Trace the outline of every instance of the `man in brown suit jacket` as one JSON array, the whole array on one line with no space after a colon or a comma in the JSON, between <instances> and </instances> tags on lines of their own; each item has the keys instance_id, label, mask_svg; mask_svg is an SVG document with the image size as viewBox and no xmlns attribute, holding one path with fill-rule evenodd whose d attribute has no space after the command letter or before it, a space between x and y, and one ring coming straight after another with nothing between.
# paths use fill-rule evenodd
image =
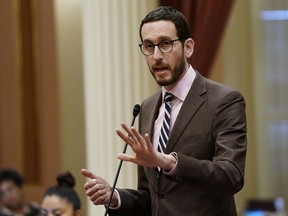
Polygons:
<instances>
[{"instance_id":1,"label":"man in brown suit jacket","mask_svg":"<svg viewBox=\"0 0 288 216\"><path fill-rule=\"evenodd\" d=\"M142 21L140 28L140 35L142 43L140 47L142 52L146 57L147 63L153 77L162 88L153 95L144 100L141 106L139 125L139 131L122 123L121 125L125 133L116 129L117 133L131 148L136 155L119 154L118 158L124 161L132 162L138 165L138 190L117 188L113 194L109 215L138 216L237 216L234 198L234 194L242 189L244 182L244 174L246 151L246 126L245 103L243 96L237 91L208 79L204 77L190 66L187 59L193 54L194 42L191 38L187 23L183 15L172 7L159 7L148 14ZM83 168L82 175L92 179L84 185L86 193L94 204L107 204L112 188L104 179ZM171 112L169 119L169 138L166 147L158 151L159 139L162 135L161 129L163 120L166 116L164 97L166 92L172 93Z\"/></svg>"}]
</instances>

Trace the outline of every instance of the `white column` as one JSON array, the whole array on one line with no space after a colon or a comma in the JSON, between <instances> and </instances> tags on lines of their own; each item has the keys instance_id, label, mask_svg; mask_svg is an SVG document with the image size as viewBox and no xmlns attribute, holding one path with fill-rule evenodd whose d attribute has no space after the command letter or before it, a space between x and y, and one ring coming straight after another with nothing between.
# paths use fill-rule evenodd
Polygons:
<instances>
[{"instance_id":1,"label":"white column","mask_svg":"<svg viewBox=\"0 0 288 216\"><path fill-rule=\"evenodd\" d=\"M119 162L116 157L119 152L122 152L124 144L116 135L115 131L116 127L120 127L121 120L130 124L132 117L132 112L133 108L136 103L141 103L144 98L157 89L157 87L147 67L145 60L140 51L138 45L140 43L139 34L139 27L141 20L145 15L149 11L157 6L157 0L143 0L139 1L131 0L85 0L83 3L83 14L84 80L85 116L86 138L87 168L96 174L102 176L108 180L112 186ZM128 163L124 163L116 186L123 187L136 187L136 166ZM89 201L88 208L88 215L104 215L104 206L94 206ZM136 120L135 127L139 123Z\"/></svg>"}]
</instances>

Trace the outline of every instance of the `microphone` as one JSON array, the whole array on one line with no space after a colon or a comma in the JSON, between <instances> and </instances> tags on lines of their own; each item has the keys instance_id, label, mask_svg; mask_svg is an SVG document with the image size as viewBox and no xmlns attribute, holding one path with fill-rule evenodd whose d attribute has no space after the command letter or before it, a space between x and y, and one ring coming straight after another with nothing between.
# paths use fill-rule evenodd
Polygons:
<instances>
[{"instance_id":1,"label":"microphone","mask_svg":"<svg viewBox=\"0 0 288 216\"><path fill-rule=\"evenodd\" d=\"M123 162L121 159L120 162L118 166L118 168L113 185L111 194L110 195L109 199L104 216L106 216L108 212L112 199L117 182L120 172ZM131 128L134 124L135 120L138 115L140 111L141 106L138 104L136 104L133 109L133 118L131 124ZM123 153L126 153L127 148L128 144L126 142L123 150Z\"/></svg>"}]
</instances>

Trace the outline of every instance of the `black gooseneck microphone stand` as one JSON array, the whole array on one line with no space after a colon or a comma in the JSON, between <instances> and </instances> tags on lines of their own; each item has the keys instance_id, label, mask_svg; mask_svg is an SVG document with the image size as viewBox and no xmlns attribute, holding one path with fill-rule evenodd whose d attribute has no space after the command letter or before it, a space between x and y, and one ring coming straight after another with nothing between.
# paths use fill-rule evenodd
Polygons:
<instances>
[{"instance_id":1,"label":"black gooseneck microphone stand","mask_svg":"<svg viewBox=\"0 0 288 216\"><path fill-rule=\"evenodd\" d=\"M106 207L106 210L104 216L107 216L108 212L112 199L117 182L120 172L123 162L121 159L120 162L118 166L118 168L113 185L111 194L110 195L108 203ZM134 124L135 120L138 115L140 111L140 107L141 108L139 104L136 104L133 109L133 118L131 124L131 128ZM126 153L127 148L128 144L126 142L123 150L123 153Z\"/></svg>"}]
</instances>

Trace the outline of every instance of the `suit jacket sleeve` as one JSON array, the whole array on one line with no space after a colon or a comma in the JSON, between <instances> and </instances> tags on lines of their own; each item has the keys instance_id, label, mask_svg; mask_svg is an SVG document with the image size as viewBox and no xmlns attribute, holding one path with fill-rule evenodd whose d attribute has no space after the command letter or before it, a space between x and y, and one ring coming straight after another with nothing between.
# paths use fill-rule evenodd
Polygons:
<instances>
[{"instance_id":1,"label":"suit jacket sleeve","mask_svg":"<svg viewBox=\"0 0 288 216\"><path fill-rule=\"evenodd\" d=\"M191 121L186 127L178 141L181 145L176 144L173 150L178 152L178 164L175 176L171 177L176 181L197 184L207 187L220 193L236 194L243 186L244 182L244 172L246 152L246 128L245 101L241 94L237 91L224 87L214 88L214 84L206 91L213 91L216 93L206 94L202 95L203 102L193 117Z\"/></svg>"},{"instance_id":2,"label":"suit jacket sleeve","mask_svg":"<svg viewBox=\"0 0 288 216\"><path fill-rule=\"evenodd\" d=\"M148 182L144 173L143 167L138 166L138 190L128 189L121 189L117 188L117 192L118 191L121 198L121 205L120 209L114 210L111 209L107 212L109 212L109 216L135 216L135 212L137 212L137 216L151 216L151 208L150 195L148 187Z\"/></svg>"}]
</instances>

